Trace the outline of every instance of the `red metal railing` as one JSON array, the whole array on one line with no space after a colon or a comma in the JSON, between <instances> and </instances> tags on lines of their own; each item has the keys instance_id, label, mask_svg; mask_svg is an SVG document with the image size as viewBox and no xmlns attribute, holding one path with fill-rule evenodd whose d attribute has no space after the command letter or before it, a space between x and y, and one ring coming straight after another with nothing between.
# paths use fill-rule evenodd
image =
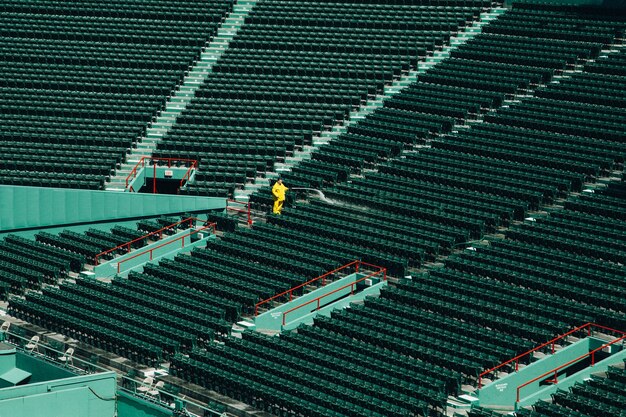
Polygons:
<instances>
[{"instance_id":1,"label":"red metal railing","mask_svg":"<svg viewBox=\"0 0 626 417\"><path fill-rule=\"evenodd\" d=\"M126 178L125 184L125 188L134 191L132 186L129 188L130 183L137 177L139 167L144 168L147 160L154 162L157 161L167 161L167 167L171 168L173 162L180 162L189 163L190 165L186 173L180 181L179 188L183 186L184 181L190 179L191 171L198 166L197 160L174 158L163 158L147 156L142 156ZM156 172L157 164L153 163L153 193L156 193Z\"/></svg>"},{"instance_id":2,"label":"red metal railing","mask_svg":"<svg viewBox=\"0 0 626 417\"><path fill-rule=\"evenodd\" d=\"M268 303L276 299L289 294L289 301L292 301L293 297L293 292L301 288L320 280L322 281L322 286L324 286L326 282L326 278L340 271L353 267L355 268L355 272L358 272L361 265L371 266L376 268L380 268L380 267L360 261L361 260L356 260L326 273L281 293L274 295L274 296L259 302L255 306L255 316L257 316L259 307L264 304ZM386 269L385 271L385 280L386 278Z\"/></svg>"},{"instance_id":3,"label":"red metal railing","mask_svg":"<svg viewBox=\"0 0 626 417\"><path fill-rule=\"evenodd\" d=\"M520 393L522 388L529 385L554 373L554 378L548 381L555 384L558 383L558 371L584 359L591 357L591 366L595 365L595 353L604 349L609 346L621 341L626 340L626 332L620 331L603 326L592 323L588 323L580 328L588 327L589 331L588 335L591 335L591 328L596 327L621 334L622 336L591 351L553 369L517 387L516 396L516 403L519 403L520 399Z\"/></svg>"},{"instance_id":4,"label":"red metal railing","mask_svg":"<svg viewBox=\"0 0 626 417\"><path fill-rule=\"evenodd\" d=\"M519 355L483 372L479 375L478 386L479 390L482 386L482 378L485 376L502 367L515 362L515 371L519 371L519 364L521 359L547 346L551 346L551 352L555 353L555 344L558 340L563 339L572 334L587 328L588 337L591 335L591 326L601 328L618 333L626 335L626 333L606 327L592 323L586 323L552 339L526 352Z\"/></svg>"},{"instance_id":5,"label":"red metal railing","mask_svg":"<svg viewBox=\"0 0 626 417\"><path fill-rule=\"evenodd\" d=\"M349 284L343 286L314 299L308 301L298 306L288 310L283 313L283 317L282 321L283 327L286 323L286 316L290 313L301 308L316 302L317 304L315 310L316 311L320 309L320 300L328 296L344 289L350 287L350 295L354 295L354 289L357 284L365 280L381 274L382 274L383 281L386 281L386 268L380 267L376 267L380 269L379 270L357 280Z\"/></svg>"},{"instance_id":6,"label":"red metal railing","mask_svg":"<svg viewBox=\"0 0 626 417\"><path fill-rule=\"evenodd\" d=\"M243 213L247 215L247 221L248 225L252 225L251 210L250 206L251 208L250 202L242 202L230 199L226 199L226 210L231 210L239 213ZM229 203L238 204L245 206L245 209L235 207L231 207L230 208Z\"/></svg>"},{"instance_id":7,"label":"red metal railing","mask_svg":"<svg viewBox=\"0 0 626 417\"><path fill-rule=\"evenodd\" d=\"M157 246L150 249L145 250L130 257L124 259L118 262L117 269L118 275L121 271L121 265L126 262L148 253L150 254L149 260L152 261L153 259L153 251L169 245L182 239L182 243L181 247L184 248L184 239L198 233L208 229L212 229L214 234L216 230L216 223L206 223L206 225L198 229L192 230L187 234L180 236L175 239L169 241Z\"/></svg>"},{"instance_id":8,"label":"red metal railing","mask_svg":"<svg viewBox=\"0 0 626 417\"><path fill-rule=\"evenodd\" d=\"M94 258L94 265L98 265L99 259L103 256L112 252L125 248L127 249L127 253L131 251L131 245L137 242L158 234L160 239L162 238L163 232L184 223L189 222L189 228L193 227L194 221L206 222L203 220L201 220L194 217L191 217L172 224L164 227L156 231L152 232L110 249L104 251L98 254Z\"/></svg>"}]
</instances>

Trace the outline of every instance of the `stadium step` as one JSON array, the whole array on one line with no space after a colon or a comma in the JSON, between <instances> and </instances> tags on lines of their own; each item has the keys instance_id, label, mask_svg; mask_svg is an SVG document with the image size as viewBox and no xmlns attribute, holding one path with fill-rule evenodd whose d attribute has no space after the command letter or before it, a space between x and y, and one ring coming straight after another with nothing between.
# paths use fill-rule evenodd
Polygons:
<instances>
[{"instance_id":1,"label":"stadium step","mask_svg":"<svg viewBox=\"0 0 626 417\"><path fill-rule=\"evenodd\" d=\"M135 149L131 149L131 159L139 160L143 156L151 156L161 139L166 136L168 132L175 123L177 118L185 109L194 96L196 91L204 82L212 68L244 22L256 0L248 0L247 1L235 3L231 12L223 21L214 38L210 40L202 50L200 57L189 70L182 82L168 99L164 110L158 113L156 119L147 129L145 135ZM127 191L125 185L128 174L135 166L137 162L126 161L105 186L107 191Z\"/></svg>"}]
</instances>

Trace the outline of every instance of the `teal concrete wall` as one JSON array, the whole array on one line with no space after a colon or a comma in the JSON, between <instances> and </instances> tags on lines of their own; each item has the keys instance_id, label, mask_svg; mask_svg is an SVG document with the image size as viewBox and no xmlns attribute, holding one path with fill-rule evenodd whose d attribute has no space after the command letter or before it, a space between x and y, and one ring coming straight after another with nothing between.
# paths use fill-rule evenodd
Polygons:
<instances>
[{"instance_id":1,"label":"teal concrete wall","mask_svg":"<svg viewBox=\"0 0 626 417\"><path fill-rule=\"evenodd\" d=\"M128 219L172 214L193 211L223 209L226 205L226 200L222 198L152 194L144 194L100 191L10 186L0 185L0 232L15 231L23 229L80 224L114 220L123 221Z\"/></svg>"},{"instance_id":2,"label":"teal concrete wall","mask_svg":"<svg viewBox=\"0 0 626 417\"><path fill-rule=\"evenodd\" d=\"M33 383L48 381L67 378L76 376L75 374L69 370L53 364L44 362L40 359L23 353L17 353L16 358L15 365L19 368L24 370L32 374L30 382Z\"/></svg>"},{"instance_id":3,"label":"teal concrete wall","mask_svg":"<svg viewBox=\"0 0 626 417\"><path fill-rule=\"evenodd\" d=\"M115 413L116 376L114 372L107 372L103 373L81 376L8 388L0 389L0 416L21 417L113 417Z\"/></svg>"},{"instance_id":4,"label":"teal concrete wall","mask_svg":"<svg viewBox=\"0 0 626 417\"><path fill-rule=\"evenodd\" d=\"M559 390L566 390L570 387L590 377L592 373L605 372L609 366L621 363L626 359L626 350L622 350L599 362L598 362L592 366L586 368L575 374L568 377L560 378L558 384L547 386L536 392L521 399L517 405L517 409L534 404L541 399L545 400L550 398L552 394Z\"/></svg>"},{"instance_id":5,"label":"teal concrete wall","mask_svg":"<svg viewBox=\"0 0 626 417\"><path fill-rule=\"evenodd\" d=\"M475 392L475 396L479 398L481 407L511 407L516 403L517 395L517 387L530 381L581 356L601 346L606 342L593 337L587 337L552 354L545 357L501 378L494 381ZM541 379L522 388L520 392L520 398L524 404L529 403L528 398L534 397L539 391L552 388L556 391L556 386L540 386ZM567 378L571 380L581 380L580 374L578 373ZM565 375L559 381L565 381ZM557 386L561 386L560 382Z\"/></svg>"},{"instance_id":6,"label":"teal concrete wall","mask_svg":"<svg viewBox=\"0 0 626 417\"><path fill-rule=\"evenodd\" d=\"M173 415L173 411L162 407L154 403L151 403L130 395L122 391L118 392L118 417L170 417Z\"/></svg>"},{"instance_id":7,"label":"teal concrete wall","mask_svg":"<svg viewBox=\"0 0 626 417\"><path fill-rule=\"evenodd\" d=\"M118 272L118 264L122 263L120 267L120 275L125 276L129 271L140 267L150 262L155 262L162 258L173 259L178 253L189 251L196 247L205 245L209 239L215 239L215 235L213 235L211 229L207 229L199 233L205 234L203 238L192 242L190 237L188 236L175 242L174 241L179 238L188 234L189 230L182 231L174 235L165 237L158 241L106 262L99 265L94 268L94 278L109 278L115 276ZM148 251L153 248L152 256L152 260ZM125 259L130 259L123 263ZM184 247L182 242L184 239ZM168 242L174 243L166 244Z\"/></svg>"},{"instance_id":8,"label":"teal concrete wall","mask_svg":"<svg viewBox=\"0 0 626 417\"><path fill-rule=\"evenodd\" d=\"M349 295L351 291L350 287L339 290L337 289L363 278L368 274L360 273L353 273L341 279L331 283L304 295L261 314L255 320L255 328L258 330L274 330L278 331L282 329L283 315L287 311L323 296L333 291L338 290L334 293L327 296L320 300L321 307L335 302L342 297ZM306 316L310 322L318 312L314 311L317 307L317 302L315 301L309 304L288 313L285 319L285 329L297 327L303 320ZM324 311L328 314L333 309L338 307L337 305L319 309ZM361 299L367 294L372 295L375 293L366 288L363 290L367 293L359 298ZM350 297L345 300L345 305L352 301L356 301L357 298ZM373 278L375 284L378 278Z\"/></svg>"},{"instance_id":9,"label":"teal concrete wall","mask_svg":"<svg viewBox=\"0 0 626 417\"><path fill-rule=\"evenodd\" d=\"M379 283L366 288L360 292L352 296L341 299L317 311L305 314L293 320L292 319L283 326L282 330L289 330L294 329L303 324L312 324L315 317L320 315L329 317L333 310L346 308L351 303L364 300L367 296L372 296L376 297L380 295L381 289L387 285L389 281L383 281Z\"/></svg>"}]
</instances>

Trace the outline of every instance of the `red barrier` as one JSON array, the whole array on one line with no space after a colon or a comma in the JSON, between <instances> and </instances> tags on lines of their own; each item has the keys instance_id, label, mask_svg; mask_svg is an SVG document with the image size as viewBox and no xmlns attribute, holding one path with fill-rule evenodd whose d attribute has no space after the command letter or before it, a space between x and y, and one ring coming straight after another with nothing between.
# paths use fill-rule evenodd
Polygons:
<instances>
[{"instance_id":1,"label":"red barrier","mask_svg":"<svg viewBox=\"0 0 626 417\"><path fill-rule=\"evenodd\" d=\"M123 263L148 253L150 254L149 260L152 261L153 259L153 251L162 247L167 246L182 239L182 248L184 248L184 239L205 230L213 228L212 229L215 235L216 225L215 223L209 223L204 226L198 229L190 231L188 234L184 235L155 247L141 252L134 255L118 262L117 271L118 275L121 271L121 266Z\"/></svg>"},{"instance_id":2,"label":"red barrier","mask_svg":"<svg viewBox=\"0 0 626 417\"><path fill-rule=\"evenodd\" d=\"M626 340L626 333L591 323L588 323L581 327L589 326L589 331L593 326L623 334L622 336L593 350L551 370L517 387L516 396L516 403L519 403L520 399L520 392L522 388L550 375L554 373L554 378L548 382L554 383L554 384L558 383L558 371L590 356L591 358L591 366L595 365L595 353L609 346L621 341Z\"/></svg>"},{"instance_id":3,"label":"red barrier","mask_svg":"<svg viewBox=\"0 0 626 417\"><path fill-rule=\"evenodd\" d=\"M298 306L288 310L283 313L283 319L282 321L283 327L286 323L286 318L287 314L291 312L299 309L307 305L317 302L316 311L320 309L320 300L328 296L346 288L349 287L351 288L350 294L353 295L356 284L365 280L373 277L382 273L383 275L383 280L386 281L386 268L379 267L378 266L379 270L357 280L349 284L347 284L341 287L314 299L308 301Z\"/></svg>"},{"instance_id":4,"label":"red barrier","mask_svg":"<svg viewBox=\"0 0 626 417\"><path fill-rule=\"evenodd\" d=\"M500 368L513 362L515 362L515 371L518 371L520 359L528 356L538 350L550 345L553 354L555 350L555 342L581 330L586 329L589 337L591 334L591 327L595 327L621 334L626 336L625 332L620 331L596 324L592 323L586 323L552 339L528 351L517 356L481 373L479 376L478 385L479 390L482 386L482 378L487 375Z\"/></svg>"},{"instance_id":5,"label":"red barrier","mask_svg":"<svg viewBox=\"0 0 626 417\"><path fill-rule=\"evenodd\" d=\"M252 225L251 210L250 206L251 208L250 202L242 202L230 199L226 199L226 210L230 210L241 213L245 213L247 216L247 221L248 225ZM229 206L229 203L244 205L247 208L243 209Z\"/></svg>"},{"instance_id":6,"label":"red barrier","mask_svg":"<svg viewBox=\"0 0 626 417\"><path fill-rule=\"evenodd\" d=\"M205 221L196 218L188 218L175 223L164 227L158 230L147 234L123 244L110 249L104 251L98 254L94 258L94 265L98 265L98 262L101 257L107 254L123 248L127 248L127 252L131 252L131 245L136 242L140 241L154 235L159 234L159 239L161 238L164 231L172 228L184 223L189 222L189 227L193 227L193 222L196 221L204 222Z\"/></svg>"},{"instance_id":7,"label":"red barrier","mask_svg":"<svg viewBox=\"0 0 626 417\"><path fill-rule=\"evenodd\" d=\"M289 301L292 301L293 297L293 291L294 291L312 283L321 280L323 285L325 285L326 277L327 277L340 271L354 266L357 273L359 270L359 266L362 265L368 266L384 270L384 278L386 281L386 269L378 266L363 262L359 260L356 260L326 273L288 290L273 296L269 298L259 302L255 306L255 316L259 315L258 314L258 308L262 305L272 301L289 293Z\"/></svg>"},{"instance_id":8,"label":"red barrier","mask_svg":"<svg viewBox=\"0 0 626 417\"><path fill-rule=\"evenodd\" d=\"M180 181L179 188L183 186L184 181L190 179L192 169L198 168L197 160L174 158L163 158L147 156L142 156L126 178L125 184L125 188L134 191L131 185L129 189L129 184L136 178L139 168L145 168L147 159L152 162L157 161L167 161L167 167L171 168L173 162L178 162L191 163L186 173ZM153 166L153 193L156 193L156 163Z\"/></svg>"}]
</instances>

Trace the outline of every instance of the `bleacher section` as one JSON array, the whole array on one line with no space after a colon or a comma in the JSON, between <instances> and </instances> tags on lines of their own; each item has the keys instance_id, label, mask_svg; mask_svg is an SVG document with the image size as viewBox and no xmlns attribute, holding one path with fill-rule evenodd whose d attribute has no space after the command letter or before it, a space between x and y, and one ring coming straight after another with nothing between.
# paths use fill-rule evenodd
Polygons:
<instances>
[{"instance_id":1,"label":"bleacher section","mask_svg":"<svg viewBox=\"0 0 626 417\"><path fill-rule=\"evenodd\" d=\"M495 194L535 208L542 202L548 203L567 190L580 191L581 181L623 160L624 150L619 142L624 133L624 111L619 105L611 106L608 102L598 105L584 98L550 96L551 91L563 85L587 85L589 72L579 73L543 87L566 69L597 57L608 35L593 39L566 35L574 20L580 25L590 25L589 19L571 13L550 11L542 18L554 28L548 33L536 32L531 39L509 34L506 27L496 22L486 26L485 32L452 52L452 56L427 72L415 83L384 103L384 107L362 121L348 128L348 132L315 153L310 161L282 176L290 186L314 187L340 181L345 175L333 177L328 173L344 173L347 166L357 173L364 168L378 167L379 174L366 175L366 179L337 187L337 196L355 201L362 195L382 194L381 186L392 189L393 194L385 190L384 198L427 207L422 201L430 198L416 198L408 193L420 196L435 184L452 191L451 187L464 189L471 194ZM379 167L375 164L388 159L417 137L424 143L434 135L431 149L420 150L418 154L402 154ZM502 106L503 100L513 94L530 92L538 87L537 96ZM616 87L614 94L620 94L625 80L620 76L608 76L606 82ZM602 24L611 28L610 34L621 33L625 24L619 19ZM455 125L477 117L484 122L454 128L460 131L448 135ZM585 68L602 67L619 53L589 64ZM514 13L521 21L534 15L535 11L522 9ZM262 188L252 199L267 203L267 190ZM571 113L584 114L584 121L571 117ZM506 53L513 46L517 47L514 54ZM487 110L501 107L496 113ZM520 141L527 145L520 149ZM524 44L523 51L516 46Z\"/></svg>"},{"instance_id":2,"label":"bleacher section","mask_svg":"<svg viewBox=\"0 0 626 417\"><path fill-rule=\"evenodd\" d=\"M626 196L623 173L626 150L626 78L621 41L626 23L623 15L556 7L517 5L414 82L283 177L288 187L319 187L336 204L309 200L248 227L233 227L203 247L106 282L79 277L59 285L41 286L40 281L78 270L83 263L104 250L162 227L168 220L139 222L137 230L117 227L110 231L38 233L36 242L10 236L0 243L0 279L11 293L8 314L148 366L167 366L175 377L247 403L266 412L285 417L444 416L449 397L473 392L481 372L588 321L626 331ZM401 72L405 71L492 3L481 0L352 0L338 1L264 0L258 3L195 97L160 144L154 156L200 159L200 168L189 194L227 196L235 187L311 141L319 131L339 121ZM59 2L5 5L7 22L42 14L51 39L62 38L89 15L106 27L119 19L125 26L144 28L132 19L158 20L163 32L155 43L151 26L125 43L104 29L74 42L89 48L92 42L104 42L107 59L52 61L46 67L65 71L60 85L46 79L48 94L55 98L80 72L78 66L105 64L144 81L92 82L81 96L101 92L108 101L127 93L139 101L165 97L209 34L229 3L164 2L159 6L137 0L109 5L104 12L88 1L70 11ZM232 324L253 314L255 304L355 259L386 267L393 280L376 299L369 299L277 337L249 331L231 337ZM3 114L4 149L33 156L38 149L96 150L95 138L115 138L121 157L157 108L136 107L136 120L68 112L57 142L53 125L60 115ZM593 378L517 414L521 417L622 415L626 392L624 370L611 368L607 379ZM45 129L52 136L40 148L16 149ZM132 52L137 68L115 63L112 44L121 56ZM69 29L52 31L55 13L68 13ZM261 188L252 198L261 207L272 201L268 188ZM492 416L489 410L470 410L469 417ZM72 142L79 126L91 125ZM175 36L180 24L192 31ZM160 48L162 38L178 47ZM0 86L0 94L9 94L10 86ZM162 75L162 87L150 86ZM27 80L15 87L23 94Z\"/></svg>"},{"instance_id":3,"label":"bleacher section","mask_svg":"<svg viewBox=\"0 0 626 417\"><path fill-rule=\"evenodd\" d=\"M479 0L448 3L445 9L419 1L374 3L345 1L320 1L281 0L258 2L229 46L170 132L158 145L155 156L197 159L202 161L194 183L187 191L192 194L220 196L232 195L235 187L256 176L256 170L263 173L298 147L309 144L317 133L345 119L350 111L371 95L381 92L386 82L415 66L419 60L449 39L451 34L474 19L484 7L490 6L491 1Z\"/></svg>"},{"instance_id":4,"label":"bleacher section","mask_svg":"<svg viewBox=\"0 0 626 417\"><path fill-rule=\"evenodd\" d=\"M3 58L0 68L0 152L3 156L0 166L0 184L100 189L115 167L125 160L127 151L140 139L144 131L205 45L215 32L221 19L232 7L232 2L219 0L211 1L186 0L153 2L141 0L108 2L105 8L100 2L89 0L78 3L71 1L25 1L3 2L0 20L2 39L0 46Z\"/></svg>"}]
</instances>

